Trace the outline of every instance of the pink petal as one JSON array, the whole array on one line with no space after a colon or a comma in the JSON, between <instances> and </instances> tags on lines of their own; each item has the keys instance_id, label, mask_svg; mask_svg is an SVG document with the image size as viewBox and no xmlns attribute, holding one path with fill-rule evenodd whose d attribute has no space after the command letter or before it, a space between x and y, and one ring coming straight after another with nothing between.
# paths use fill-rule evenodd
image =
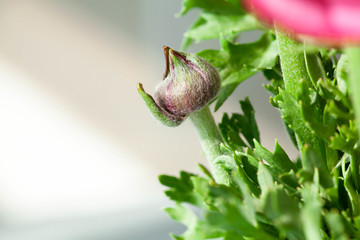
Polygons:
<instances>
[{"instance_id":1,"label":"pink petal","mask_svg":"<svg viewBox=\"0 0 360 240\"><path fill-rule=\"evenodd\" d=\"M246 5L258 15L258 17L269 23L275 22L284 28L298 35L303 36L310 37L330 43L338 44L344 42L360 42L360 0L246 0Z\"/></svg>"},{"instance_id":2,"label":"pink petal","mask_svg":"<svg viewBox=\"0 0 360 240\"><path fill-rule=\"evenodd\" d=\"M330 18L329 20L338 33L338 34L351 35L360 35L360 1L355 2L357 3L337 2L334 1L334 3L328 10L328 15Z\"/></svg>"}]
</instances>

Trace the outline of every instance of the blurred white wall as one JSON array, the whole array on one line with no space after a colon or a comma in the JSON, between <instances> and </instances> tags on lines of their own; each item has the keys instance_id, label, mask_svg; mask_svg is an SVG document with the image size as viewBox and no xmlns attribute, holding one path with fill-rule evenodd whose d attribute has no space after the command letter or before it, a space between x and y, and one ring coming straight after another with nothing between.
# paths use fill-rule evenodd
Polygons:
<instances>
[{"instance_id":1,"label":"blurred white wall","mask_svg":"<svg viewBox=\"0 0 360 240\"><path fill-rule=\"evenodd\" d=\"M205 163L198 141L190 123L186 122L178 128L168 128L160 125L151 117L136 90L136 82L143 82L145 88L150 94L161 77L164 69L162 45L179 47L183 33L197 15L196 10L183 18L177 19L173 16L180 11L182 1L154 0L72 0L55 1L37 0L0 0L0 108L2 112L0 120L0 223L5 227L64 218L111 213L148 206L159 210L166 200L156 176L161 173L176 174L182 169L197 172L197 162ZM238 100L249 94L254 105L262 134L264 145L272 149L275 137L287 149L293 149L284 133L278 114L268 103L268 95L261 86L263 81L260 76L244 83L216 116L219 121L223 111L239 111ZM217 42L209 41L202 46L217 48ZM76 239L68 236L59 239ZM193 50L201 50L198 45Z\"/></svg>"}]
</instances>

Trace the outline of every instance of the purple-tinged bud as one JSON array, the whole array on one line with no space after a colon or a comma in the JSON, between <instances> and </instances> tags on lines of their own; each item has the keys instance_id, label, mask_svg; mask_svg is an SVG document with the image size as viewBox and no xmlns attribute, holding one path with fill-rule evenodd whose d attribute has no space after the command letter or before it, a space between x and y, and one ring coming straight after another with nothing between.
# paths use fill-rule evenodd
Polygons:
<instances>
[{"instance_id":1,"label":"purple-tinged bud","mask_svg":"<svg viewBox=\"0 0 360 240\"><path fill-rule=\"evenodd\" d=\"M159 85L155 91L155 101L163 108L169 112L176 115L187 115L202 108L215 98L220 88L220 78L216 69L206 61L194 54L177 52L167 47L163 47L166 60L166 69L163 80Z\"/></svg>"},{"instance_id":2,"label":"purple-tinged bud","mask_svg":"<svg viewBox=\"0 0 360 240\"><path fill-rule=\"evenodd\" d=\"M189 114L199 110L205 106L216 97L219 91L221 83L219 75L215 68L205 60L192 53L188 53L178 52L166 46L163 48L166 61L166 69L163 77L163 81L158 85L155 91L154 98L145 93L142 87L137 89L154 115L158 119L168 126L175 126L180 124L178 120L180 119L184 120ZM171 119L177 119L176 123ZM155 113L152 109L156 109ZM164 123L163 119L167 119Z\"/></svg>"}]
</instances>

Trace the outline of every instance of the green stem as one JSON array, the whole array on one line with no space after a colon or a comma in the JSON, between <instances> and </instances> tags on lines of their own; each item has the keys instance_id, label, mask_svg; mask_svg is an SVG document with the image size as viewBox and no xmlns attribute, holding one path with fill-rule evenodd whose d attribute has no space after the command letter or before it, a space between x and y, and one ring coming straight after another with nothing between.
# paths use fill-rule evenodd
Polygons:
<instances>
[{"instance_id":1,"label":"green stem","mask_svg":"<svg viewBox=\"0 0 360 240\"><path fill-rule=\"evenodd\" d=\"M346 52L349 60L350 74L348 85L349 85L348 89L350 90L350 94L355 115L358 133L360 136L360 66L359 68L360 60L360 48L351 47L346 49ZM359 190L360 186L359 162L359 148L355 148L351 160L351 173L355 187Z\"/></svg>"},{"instance_id":2,"label":"green stem","mask_svg":"<svg viewBox=\"0 0 360 240\"><path fill-rule=\"evenodd\" d=\"M358 133L360 133L360 66L360 48L351 47L346 49L346 52L348 56L350 69L349 88L352 101L353 107L355 114Z\"/></svg>"},{"instance_id":3,"label":"green stem","mask_svg":"<svg viewBox=\"0 0 360 240\"><path fill-rule=\"evenodd\" d=\"M352 152L350 160L350 164L351 174L353 181L355 187L358 192L360 189L360 180L359 169L360 163L359 159L360 155L359 148L355 148Z\"/></svg>"},{"instance_id":4,"label":"green stem","mask_svg":"<svg viewBox=\"0 0 360 240\"><path fill-rule=\"evenodd\" d=\"M276 29L276 34L277 38L282 71L286 90L288 92L296 99L297 98L297 94L299 87L299 80L301 79L308 83L312 80L309 77L306 66L305 59L303 52L299 50L299 45L295 42Z\"/></svg>"},{"instance_id":5,"label":"green stem","mask_svg":"<svg viewBox=\"0 0 360 240\"><path fill-rule=\"evenodd\" d=\"M300 86L300 79L306 84L306 87L312 87L312 81L309 74L314 78L313 82L316 82L315 78L322 77L324 72L319 63L317 57L310 54L305 53L299 49L299 44L289 38L283 33L276 29L276 33L280 58L281 68L282 69L286 92L290 93L295 100L298 101L298 94ZM313 134L311 133L311 129L307 126L306 122L299 112L297 123L297 129L293 129L295 132L297 143L303 159L305 159L305 155L304 147L308 145L314 150L317 155L321 158L324 163L326 163L326 155L323 141ZM296 106L296 108L300 108L300 106Z\"/></svg>"},{"instance_id":6,"label":"green stem","mask_svg":"<svg viewBox=\"0 0 360 240\"><path fill-rule=\"evenodd\" d=\"M193 123L195 127L202 146L203 150L212 170L215 179L217 183L227 184L227 179L225 170L224 170L215 162L216 158L222 155L220 148L220 145L223 141L217 126L215 122L208 106L206 106L199 111L192 113L189 117Z\"/></svg>"}]
</instances>

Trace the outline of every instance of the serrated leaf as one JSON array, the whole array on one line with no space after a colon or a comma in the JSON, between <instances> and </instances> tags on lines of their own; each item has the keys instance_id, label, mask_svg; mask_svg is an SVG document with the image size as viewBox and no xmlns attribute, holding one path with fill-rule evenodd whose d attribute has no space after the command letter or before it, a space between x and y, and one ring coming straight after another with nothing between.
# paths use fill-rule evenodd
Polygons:
<instances>
[{"instance_id":1,"label":"serrated leaf","mask_svg":"<svg viewBox=\"0 0 360 240\"><path fill-rule=\"evenodd\" d=\"M202 198L199 196L200 195L192 190L194 189L191 178L192 177L196 175L192 174L182 171L179 178L173 177L175 176L161 175L159 176L159 180L161 184L166 186L170 188L170 189L165 191L165 194L171 199L178 202L186 202L191 203L198 206L202 204Z\"/></svg>"},{"instance_id":2,"label":"serrated leaf","mask_svg":"<svg viewBox=\"0 0 360 240\"><path fill-rule=\"evenodd\" d=\"M238 204L230 203L233 201L221 201L221 212L209 212L206 217L206 220L210 222L212 225L221 227L221 229L225 229L227 232L231 232L239 234L241 236L257 240L269 239L274 240L276 239L265 232L264 232L259 229L248 222L244 214L239 208L240 201Z\"/></svg>"},{"instance_id":3,"label":"serrated leaf","mask_svg":"<svg viewBox=\"0 0 360 240\"><path fill-rule=\"evenodd\" d=\"M355 227L357 227L357 229L360 229L360 216L358 216L354 218Z\"/></svg>"},{"instance_id":4,"label":"serrated leaf","mask_svg":"<svg viewBox=\"0 0 360 240\"><path fill-rule=\"evenodd\" d=\"M233 114L231 118L231 119L234 124L235 125L239 126L240 131L247 141L252 148L254 148L254 144L253 141L254 139L259 142L260 142L260 136L257 124L255 118L255 112L250 102L248 97L246 97L244 101L240 101L241 108L243 112L243 115L239 114Z\"/></svg>"},{"instance_id":5,"label":"serrated leaf","mask_svg":"<svg viewBox=\"0 0 360 240\"><path fill-rule=\"evenodd\" d=\"M237 184L237 185L241 186L242 183L244 183L247 187L248 190L257 197L260 195L260 190L258 186L256 184L247 174L243 168L240 164L239 161L235 161L237 162L237 171L234 171L232 174L233 178ZM243 190L242 188L242 192L244 193Z\"/></svg>"},{"instance_id":6,"label":"serrated leaf","mask_svg":"<svg viewBox=\"0 0 360 240\"><path fill-rule=\"evenodd\" d=\"M359 173L360 167L360 155L359 148L357 145L357 147L353 149L350 159L350 167L352 178L354 185L355 188L359 193L360 189L360 177Z\"/></svg>"},{"instance_id":7,"label":"serrated leaf","mask_svg":"<svg viewBox=\"0 0 360 240\"><path fill-rule=\"evenodd\" d=\"M277 82L281 82L283 81L283 77L282 75L280 62L279 58L278 58L274 67L270 69L264 69L263 72L264 77L269 81L274 80Z\"/></svg>"},{"instance_id":8,"label":"serrated leaf","mask_svg":"<svg viewBox=\"0 0 360 240\"><path fill-rule=\"evenodd\" d=\"M305 122L314 133L326 141L329 141L330 136L334 134L336 126L336 120L333 116L329 111L329 103L323 107L322 101L318 99L319 95L312 89L307 88L307 86L303 80L300 84L299 104L301 112ZM318 82L322 81L320 78Z\"/></svg>"},{"instance_id":9,"label":"serrated leaf","mask_svg":"<svg viewBox=\"0 0 360 240\"><path fill-rule=\"evenodd\" d=\"M232 156L234 153L235 152L223 143L220 144L220 149L224 156L225 155Z\"/></svg>"},{"instance_id":10,"label":"serrated leaf","mask_svg":"<svg viewBox=\"0 0 360 240\"><path fill-rule=\"evenodd\" d=\"M313 178L315 170L317 169L319 174L319 177L321 185L325 188L329 188L333 186L332 178L331 177L326 165L319 156L317 156L315 152L307 145L305 145L303 149L302 161L303 163L303 169L311 174L311 178Z\"/></svg>"},{"instance_id":11,"label":"serrated leaf","mask_svg":"<svg viewBox=\"0 0 360 240\"><path fill-rule=\"evenodd\" d=\"M166 211L170 217L174 220L184 224L190 226L195 224L197 220L197 216L189 209L185 207L180 204L178 204L174 207L169 207L164 209L165 213Z\"/></svg>"},{"instance_id":12,"label":"serrated leaf","mask_svg":"<svg viewBox=\"0 0 360 240\"><path fill-rule=\"evenodd\" d=\"M246 145L239 135L239 131L238 127L233 124L227 114L225 113L223 116L221 123L219 123L219 128L222 136L225 142L232 150L236 150L241 151L241 147L246 147Z\"/></svg>"},{"instance_id":13,"label":"serrated leaf","mask_svg":"<svg viewBox=\"0 0 360 240\"><path fill-rule=\"evenodd\" d=\"M333 211L325 213L325 218L326 222L329 227L332 239L341 240L345 240L349 239L346 231L344 226L342 217L337 211L333 210Z\"/></svg>"},{"instance_id":14,"label":"serrated leaf","mask_svg":"<svg viewBox=\"0 0 360 240\"><path fill-rule=\"evenodd\" d=\"M239 84L250 77L257 73L257 69L256 71L253 67L250 67L245 65L236 71L232 71L231 75L226 75L221 77L223 79L221 88L217 98L217 101L215 107L215 111L217 111L227 99L234 91ZM220 71L220 76L222 75L221 73Z\"/></svg>"},{"instance_id":15,"label":"serrated leaf","mask_svg":"<svg viewBox=\"0 0 360 240\"><path fill-rule=\"evenodd\" d=\"M344 106L350 110L351 110L351 101L347 95L346 93L342 92L339 85L334 83L327 79L322 79L317 82L318 91L321 96L325 99L328 100L333 100L339 102Z\"/></svg>"},{"instance_id":16,"label":"serrated leaf","mask_svg":"<svg viewBox=\"0 0 360 240\"><path fill-rule=\"evenodd\" d=\"M299 182L299 180L296 175L294 171L292 169L290 172L282 174L279 178L281 181L283 183L295 190L299 187L300 187Z\"/></svg>"},{"instance_id":17,"label":"serrated leaf","mask_svg":"<svg viewBox=\"0 0 360 240\"><path fill-rule=\"evenodd\" d=\"M244 240L244 238L240 234L233 231L228 231L225 237L224 236L224 240Z\"/></svg>"},{"instance_id":18,"label":"serrated leaf","mask_svg":"<svg viewBox=\"0 0 360 240\"><path fill-rule=\"evenodd\" d=\"M292 95L286 91L280 89L278 97L277 95L275 99L278 102L283 118L290 128L295 132L296 136L297 143L301 152L305 144L308 144L313 150L325 163L326 161L324 145L323 141L319 137L315 135L305 119L302 113L300 105L298 101L296 101Z\"/></svg>"},{"instance_id":19,"label":"serrated leaf","mask_svg":"<svg viewBox=\"0 0 360 240\"><path fill-rule=\"evenodd\" d=\"M347 85L349 77L348 60L347 56L344 54L342 54L337 65L336 72L336 79L339 90L344 94L346 94L348 93L348 89Z\"/></svg>"},{"instance_id":20,"label":"serrated leaf","mask_svg":"<svg viewBox=\"0 0 360 240\"><path fill-rule=\"evenodd\" d=\"M184 35L185 38L192 39L197 43L204 40L213 39L219 38L222 35L226 37L231 39L236 36L241 32L246 31L253 30L258 28L258 24L256 20L252 15L244 14L228 15L218 14L207 12L202 12L200 16L201 20L198 20Z\"/></svg>"},{"instance_id":21,"label":"serrated leaf","mask_svg":"<svg viewBox=\"0 0 360 240\"><path fill-rule=\"evenodd\" d=\"M360 214L360 196L355 189L354 185L352 181L351 172L350 168L348 168L345 173L344 184L345 188L347 192L351 203L352 209L352 215L355 216L359 216Z\"/></svg>"},{"instance_id":22,"label":"serrated leaf","mask_svg":"<svg viewBox=\"0 0 360 240\"><path fill-rule=\"evenodd\" d=\"M319 240L323 239L320 234L321 224L321 212L322 204L320 200L319 191L319 187L316 183L318 176L317 170L315 171L314 178L314 182L310 184L306 184L301 190L303 201L303 205L301 209L301 217L304 228L306 239Z\"/></svg>"},{"instance_id":23,"label":"serrated leaf","mask_svg":"<svg viewBox=\"0 0 360 240\"><path fill-rule=\"evenodd\" d=\"M258 175L257 173L259 185L261 189L262 194L271 189L274 188L274 181L272 177L270 172L268 171L267 166L260 162L259 164L258 171Z\"/></svg>"},{"instance_id":24,"label":"serrated leaf","mask_svg":"<svg viewBox=\"0 0 360 240\"><path fill-rule=\"evenodd\" d=\"M251 161L255 161L257 162L250 162L249 160L249 155L243 155L235 154L234 157L239 164L241 164L244 171L249 178L256 184L258 184L257 178L257 174L258 164L257 160L251 159L251 160ZM250 157L251 158L251 155Z\"/></svg>"},{"instance_id":25,"label":"serrated leaf","mask_svg":"<svg viewBox=\"0 0 360 240\"><path fill-rule=\"evenodd\" d=\"M183 0L181 12L179 14L180 16L184 15L190 10L194 8L199 8L203 10L204 11L213 12L211 13L232 14L243 14L244 11L242 9L239 3L232 2L224 0Z\"/></svg>"},{"instance_id":26,"label":"serrated leaf","mask_svg":"<svg viewBox=\"0 0 360 240\"><path fill-rule=\"evenodd\" d=\"M305 64L306 68L309 76L312 82L314 87L318 86L317 85L317 81L320 79L324 79L328 77L327 76L324 67L321 57L320 53L309 53L305 51L304 50Z\"/></svg>"},{"instance_id":27,"label":"serrated leaf","mask_svg":"<svg viewBox=\"0 0 360 240\"><path fill-rule=\"evenodd\" d=\"M357 129L355 124L353 121L349 121L349 126L344 125L340 126L337 127L337 131L334 136L330 136L330 144L329 146L334 149L338 149L344 151L342 152L350 153L354 147L354 146L358 140Z\"/></svg>"},{"instance_id":28,"label":"serrated leaf","mask_svg":"<svg viewBox=\"0 0 360 240\"><path fill-rule=\"evenodd\" d=\"M266 191L266 194L262 195L262 199L263 209L264 213L280 231L280 235L289 239L304 239L304 237L302 229L302 225L299 221L300 217L299 202L289 197L285 191L280 186L276 186Z\"/></svg>"},{"instance_id":29,"label":"serrated leaf","mask_svg":"<svg viewBox=\"0 0 360 240\"><path fill-rule=\"evenodd\" d=\"M192 177L191 180L194 187L194 192L196 192L203 198L201 199L205 199L209 196L210 192L210 185L208 180L202 178L196 177Z\"/></svg>"},{"instance_id":30,"label":"serrated leaf","mask_svg":"<svg viewBox=\"0 0 360 240\"><path fill-rule=\"evenodd\" d=\"M265 87L268 91L274 95L278 95L279 93L279 88L284 89L284 83L282 74L281 69L279 58L278 58L276 62L276 65L270 69L264 69L262 72L266 79L270 81L270 84L265 85Z\"/></svg>"},{"instance_id":31,"label":"serrated leaf","mask_svg":"<svg viewBox=\"0 0 360 240\"><path fill-rule=\"evenodd\" d=\"M233 158L229 156L225 155L220 155L222 156L217 157L214 162L227 172L230 175L233 170L237 168L237 166Z\"/></svg>"},{"instance_id":32,"label":"serrated leaf","mask_svg":"<svg viewBox=\"0 0 360 240\"><path fill-rule=\"evenodd\" d=\"M247 146L242 139L240 135L244 136L248 144L253 148L254 146L253 139L260 141L260 136L257 124L255 118L255 112L248 98L245 98L245 100L240 102L241 107L244 114L238 114L236 113L232 114L231 118L225 113L219 126L221 133L226 144L232 149L236 151L242 151L242 148Z\"/></svg>"},{"instance_id":33,"label":"serrated leaf","mask_svg":"<svg viewBox=\"0 0 360 240\"><path fill-rule=\"evenodd\" d=\"M253 184L251 184L251 182L249 178L244 178L243 171L242 172L240 167L237 172L233 172L232 177L235 182L240 188L243 195L243 204L240 206L241 210L246 218L248 222L254 226L257 226L256 215L256 210L254 202L255 202L255 198L253 198L252 194L253 194L258 197L260 193L260 189L259 189Z\"/></svg>"},{"instance_id":34,"label":"serrated leaf","mask_svg":"<svg viewBox=\"0 0 360 240\"><path fill-rule=\"evenodd\" d=\"M296 166L293 164L285 152L278 143L279 142L275 141L275 146L274 153L272 153L263 147L255 140L254 139L255 148L254 150L256 154L257 154L268 163L269 163L270 167L276 172L277 176L277 177L282 174L285 173L289 172L291 170L297 170Z\"/></svg>"},{"instance_id":35,"label":"serrated leaf","mask_svg":"<svg viewBox=\"0 0 360 240\"><path fill-rule=\"evenodd\" d=\"M215 182L215 180L210 171L203 165L199 163L198 166L201 171L211 180Z\"/></svg>"},{"instance_id":36,"label":"serrated leaf","mask_svg":"<svg viewBox=\"0 0 360 240\"><path fill-rule=\"evenodd\" d=\"M222 50L206 50L198 53L199 56L204 58L220 70L220 75L222 79L222 85L215 108L217 110L235 89L243 80L253 75L260 70L273 67L276 63L278 54L276 41L273 35L267 32L256 42L244 44L234 44L224 38L220 38Z\"/></svg>"},{"instance_id":37,"label":"serrated leaf","mask_svg":"<svg viewBox=\"0 0 360 240\"><path fill-rule=\"evenodd\" d=\"M180 222L186 226L187 226L187 231L180 236L172 235L172 237L177 240L183 240L204 239L220 237L223 235L222 231L217 228L206 223L206 222L199 219L197 217L191 210L177 203L176 207L166 208L165 210L173 220Z\"/></svg>"}]
</instances>

